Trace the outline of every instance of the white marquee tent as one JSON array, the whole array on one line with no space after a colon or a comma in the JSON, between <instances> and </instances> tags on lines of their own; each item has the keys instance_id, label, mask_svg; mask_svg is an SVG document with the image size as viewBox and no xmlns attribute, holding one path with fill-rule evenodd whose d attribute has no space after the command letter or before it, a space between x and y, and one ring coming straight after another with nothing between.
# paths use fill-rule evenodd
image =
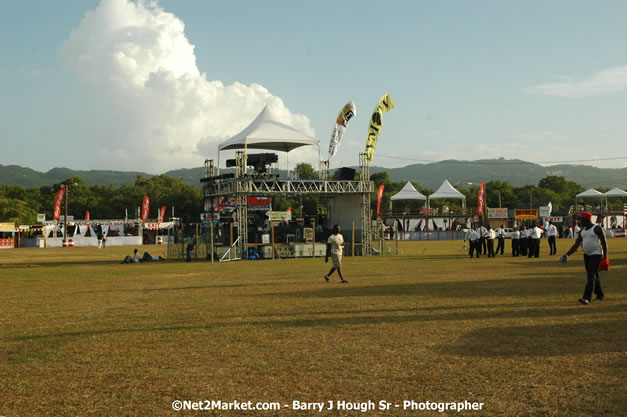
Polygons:
<instances>
[{"instance_id":1,"label":"white marquee tent","mask_svg":"<svg viewBox=\"0 0 627 417\"><path fill-rule=\"evenodd\" d=\"M427 204L430 208L430 200L435 199L462 199L462 207L466 207L466 197L452 186L449 181L445 179L443 183L435 193L428 196Z\"/></svg>"},{"instance_id":2,"label":"white marquee tent","mask_svg":"<svg viewBox=\"0 0 627 417\"><path fill-rule=\"evenodd\" d=\"M604 198L605 197L625 197L627 196L627 192L623 190L618 188L614 188L614 189L607 191L609 192L603 193Z\"/></svg>"},{"instance_id":3,"label":"white marquee tent","mask_svg":"<svg viewBox=\"0 0 627 417\"><path fill-rule=\"evenodd\" d=\"M403 200L417 200L426 201L427 197L415 189L415 187L408 181L399 192L392 196L391 199L392 201Z\"/></svg>"},{"instance_id":4,"label":"white marquee tent","mask_svg":"<svg viewBox=\"0 0 627 417\"><path fill-rule=\"evenodd\" d=\"M266 105L256 118L244 129L241 132L218 145L218 168L220 160L220 151L229 150L243 149L245 153L250 149L261 149L285 152L288 153L293 150L302 146L314 145L318 147L318 154L320 154L320 141L313 137L307 135L290 126L284 124L276 120L270 109Z\"/></svg>"},{"instance_id":5,"label":"white marquee tent","mask_svg":"<svg viewBox=\"0 0 627 417\"><path fill-rule=\"evenodd\" d=\"M576 195L576 198L598 198L603 197L603 193L600 192L594 189L589 189L585 191Z\"/></svg>"}]
</instances>

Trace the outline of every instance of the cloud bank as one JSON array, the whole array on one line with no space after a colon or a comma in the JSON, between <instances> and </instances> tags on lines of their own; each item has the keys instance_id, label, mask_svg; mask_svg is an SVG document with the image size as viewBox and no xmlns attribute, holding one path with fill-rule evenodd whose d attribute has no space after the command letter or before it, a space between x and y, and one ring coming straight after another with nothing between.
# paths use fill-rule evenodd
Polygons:
<instances>
[{"instance_id":1,"label":"cloud bank","mask_svg":"<svg viewBox=\"0 0 627 417\"><path fill-rule=\"evenodd\" d=\"M532 94L565 97L573 97L594 96L603 94L619 92L627 90L627 66L623 66L607 69L599 72L587 78L577 80L569 78L559 82L541 84L528 88L526 91Z\"/></svg>"},{"instance_id":2,"label":"cloud bank","mask_svg":"<svg viewBox=\"0 0 627 417\"><path fill-rule=\"evenodd\" d=\"M88 101L85 116L91 131L85 145L103 161L102 166L111 169L140 170L158 174L170 169L201 166L205 157L214 157L217 152L217 143L239 132L251 122L266 104L270 107L278 120L313 136L314 133L308 117L291 113L281 99L259 84L246 85L236 82L228 86L217 80L208 80L206 74L198 69L193 46L185 35L183 22L173 14L163 10L156 1L102 0L97 8L86 13L80 25L72 31L69 38L60 47L59 54L69 69L77 74ZM306 158L311 163L317 155L317 149L302 149L299 154L291 154L289 159Z\"/></svg>"}]
</instances>

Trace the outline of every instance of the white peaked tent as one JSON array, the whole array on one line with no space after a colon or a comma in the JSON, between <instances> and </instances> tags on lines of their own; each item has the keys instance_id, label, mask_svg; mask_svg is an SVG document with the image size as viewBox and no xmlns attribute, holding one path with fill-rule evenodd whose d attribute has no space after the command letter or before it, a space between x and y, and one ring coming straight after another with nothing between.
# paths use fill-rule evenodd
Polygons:
<instances>
[{"instance_id":1,"label":"white peaked tent","mask_svg":"<svg viewBox=\"0 0 627 417\"><path fill-rule=\"evenodd\" d=\"M576 198L599 198L603 196L603 193L600 192L594 189L589 189L585 191L576 195Z\"/></svg>"},{"instance_id":2,"label":"white peaked tent","mask_svg":"<svg viewBox=\"0 0 627 417\"><path fill-rule=\"evenodd\" d=\"M390 198L394 201L399 200L417 200L426 201L427 197L415 189L415 187L408 181L402 189L397 193Z\"/></svg>"},{"instance_id":3,"label":"white peaked tent","mask_svg":"<svg viewBox=\"0 0 627 417\"><path fill-rule=\"evenodd\" d=\"M466 207L466 199L464 195L458 191L445 179L444 181L437 191L429 196L427 202L427 203L430 208L430 200L435 199L462 199L462 207Z\"/></svg>"},{"instance_id":4,"label":"white peaked tent","mask_svg":"<svg viewBox=\"0 0 627 417\"><path fill-rule=\"evenodd\" d=\"M603 196L608 197L625 197L627 196L627 192L623 190L618 188L615 188L605 193L603 193Z\"/></svg>"},{"instance_id":5,"label":"white peaked tent","mask_svg":"<svg viewBox=\"0 0 627 417\"><path fill-rule=\"evenodd\" d=\"M226 150L230 150L243 149L245 153L250 149L262 149L267 150L280 151L288 153L293 150L302 146L314 145L318 147L318 155L320 152L319 148L320 142L318 139L307 135L290 126L284 124L276 120L268 106L266 105L256 118L241 132L218 145L218 166L219 168L220 152Z\"/></svg>"}]
</instances>

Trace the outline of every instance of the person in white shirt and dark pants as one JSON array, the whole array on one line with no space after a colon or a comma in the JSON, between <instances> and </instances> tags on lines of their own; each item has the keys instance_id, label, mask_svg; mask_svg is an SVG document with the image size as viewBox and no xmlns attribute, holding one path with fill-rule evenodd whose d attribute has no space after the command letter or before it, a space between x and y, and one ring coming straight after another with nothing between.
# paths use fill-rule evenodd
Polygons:
<instances>
[{"instance_id":1,"label":"person in white shirt and dark pants","mask_svg":"<svg viewBox=\"0 0 627 417\"><path fill-rule=\"evenodd\" d=\"M500 250L500 255L504 255L504 249L505 231L503 225L502 225L497 229L496 230L496 236L498 240L497 249L496 247L495 253L498 254Z\"/></svg>"},{"instance_id":2,"label":"person in white shirt and dark pants","mask_svg":"<svg viewBox=\"0 0 627 417\"><path fill-rule=\"evenodd\" d=\"M557 253L556 246L557 227L551 222L553 221L549 221L546 233L547 233L548 238L548 242L550 250L550 255L554 255Z\"/></svg>"},{"instance_id":3,"label":"person in white shirt and dark pants","mask_svg":"<svg viewBox=\"0 0 627 417\"><path fill-rule=\"evenodd\" d=\"M588 212L584 212L578 216L582 221L583 228L577 237L574 244L564 256L566 258L576 251L581 244L584 255L584 263L587 275L587 282L584 292L583 297L579 299L579 302L585 305L590 304L593 291L597 300L604 300L604 293L601 286L600 277L598 271L601 260L607 258L608 250L605 235L602 228L598 225L591 223L592 214Z\"/></svg>"}]
</instances>

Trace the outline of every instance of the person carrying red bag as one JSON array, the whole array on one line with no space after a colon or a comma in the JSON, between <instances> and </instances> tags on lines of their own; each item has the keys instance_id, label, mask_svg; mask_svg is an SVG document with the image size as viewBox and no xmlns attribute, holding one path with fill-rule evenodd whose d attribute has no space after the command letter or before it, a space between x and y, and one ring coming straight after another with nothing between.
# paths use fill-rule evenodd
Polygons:
<instances>
[{"instance_id":1,"label":"person carrying red bag","mask_svg":"<svg viewBox=\"0 0 627 417\"><path fill-rule=\"evenodd\" d=\"M593 291L597 300L604 300L604 293L601 286L599 271L599 267L602 262L609 268L609 261L607 257L608 250L605 235L603 229L598 225L593 224L591 220L592 214L588 212L583 212L578 216L581 220L582 228L576 239L575 243L563 257L565 259L577 250L581 244L584 254L584 263L587 275L587 283L585 287L583 297L579 299L580 303L586 305L590 304Z\"/></svg>"}]
</instances>

